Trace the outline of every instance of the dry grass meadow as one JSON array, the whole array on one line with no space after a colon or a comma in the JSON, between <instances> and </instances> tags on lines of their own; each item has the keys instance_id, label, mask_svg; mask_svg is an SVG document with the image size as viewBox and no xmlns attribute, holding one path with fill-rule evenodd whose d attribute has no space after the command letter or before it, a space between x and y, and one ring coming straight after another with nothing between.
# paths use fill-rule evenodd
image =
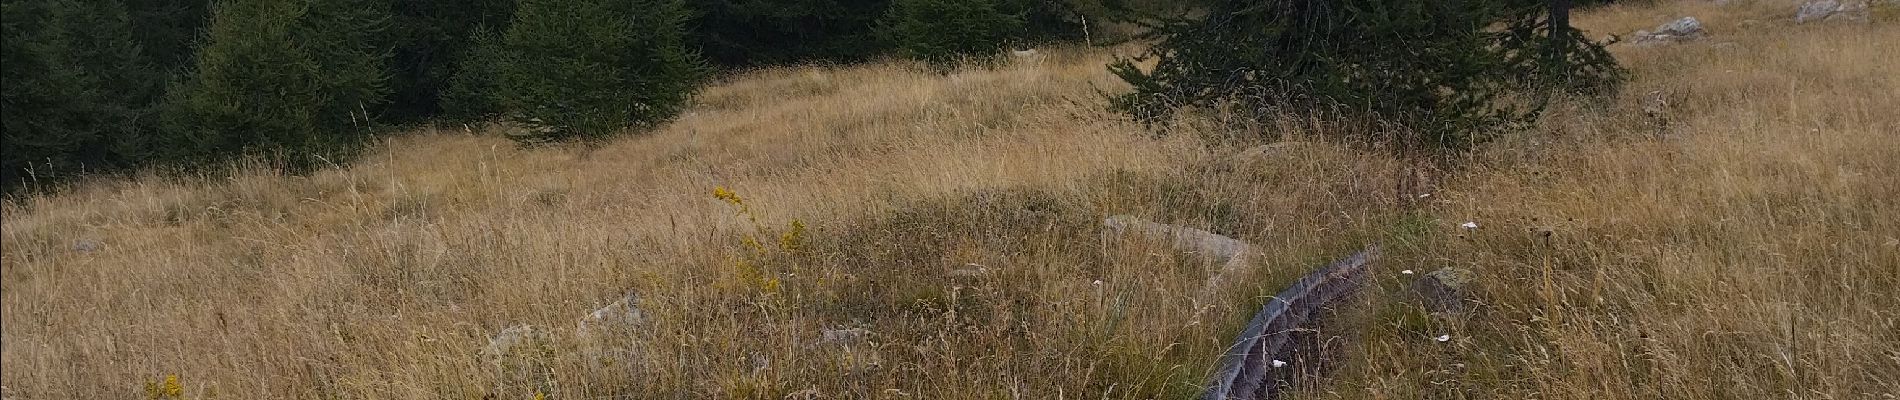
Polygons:
<instances>
[{"instance_id":1,"label":"dry grass meadow","mask_svg":"<svg viewBox=\"0 0 1900 400\"><path fill-rule=\"evenodd\" d=\"M1267 139L1187 119L1170 135L1157 135L1105 112L1098 91L1122 88L1104 69L1108 50L1045 51L1046 58L938 75L906 64L772 69L745 74L709 88L690 112L669 126L593 148L521 148L485 131L439 130L402 135L350 165L295 177L256 167L216 177L112 179L4 202L0 377L5 399L264 398L354 399L829 398L934 399L1192 398L1253 308L1294 277L1372 242L1387 246L1372 288L1328 326L1343 361L1296 399L1891 399L1900 394L1900 111L1900 24L1890 3L1879 3L1874 23L1792 24L1792 2L1624 4L1587 12L1577 22L1594 35L1645 29L1685 14L1704 20L1710 39L1659 47L1612 47L1634 74L1626 92L1606 103L1564 106L1531 131L1492 144L1445 166L1398 158L1375 146L1314 141L1277 156L1237 160L1233 155ZM1196 227L1250 241L1264 250L1257 273L1207 302L1193 296L1215 267L1160 243L1104 237L1100 220L1116 213ZM1416 274L1444 267L1471 270L1481 307L1456 319L1427 316L1404 289ZM576 320L632 290L645 321L607 334L576 328ZM479 355L495 333L525 323L546 334L501 358ZM1667 101L1660 122L1642 111L1656 97Z\"/></svg>"}]
</instances>

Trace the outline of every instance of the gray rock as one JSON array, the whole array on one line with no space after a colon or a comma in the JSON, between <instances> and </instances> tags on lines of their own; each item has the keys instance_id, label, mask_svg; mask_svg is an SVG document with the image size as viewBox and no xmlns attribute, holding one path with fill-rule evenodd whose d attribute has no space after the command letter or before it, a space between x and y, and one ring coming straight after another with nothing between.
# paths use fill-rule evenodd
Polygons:
<instances>
[{"instance_id":1,"label":"gray rock","mask_svg":"<svg viewBox=\"0 0 1900 400\"><path fill-rule=\"evenodd\" d=\"M1225 262L1239 256L1250 248L1246 243L1199 229L1151 222L1130 215L1119 215L1106 218L1103 223L1110 233L1120 235L1135 235L1166 242L1182 250L1197 253L1219 262Z\"/></svg>"},{"instance_id":2,"label":"gray rock","mask_svg":"<svg viewBox=\"0 0 1900 400\"><path fill-rule=\"evenodd\" d=\"M588 313L577 322L575 337L580 353L596 368L618 367L631 368L639 364L641 357L648 353L645 342L648 320L639 305L640 299L637 293L630 291L614 302Z\"/></svg>"},{"instance_id":3,"label":"gray rock","mask_svg":"<svg viewBox=\"0 0 1900 400\"><path fill-rule=\"evenodd\" d=\"M1805 23L1813 21L1835 21L1868 22L1871 15L1867 1L1861 1L1813 0L1800 5L1796 12L1795 23Z\"/></svg>"},{"instance_id":4,"label":"gray rock","mask_svg":"<svg viewBox=\"0 0 1900 400\"><path fill-rule=\"evenodd\" d=\"M490 339L487 345L479 353L485 361L498 364L510 357L518 355L526 349L544 344L547 339L547 333L543 330L534 326L522 324L508 327Z\"/></svg>"},{"instance_id":5,"label":"gray rock","mask_svg":"<svg viewBox=\"0 0 1900 400\"><path fill-rule=\"evenodd\" d=\"M525 143L536 144L550 142L565 129L561 127L548 124L538 118L511 118L499 124L499 128L506 137Z\"/></svg>"},{"instance_id":6,"label":"gray rock","mask_svg":"<svg viewBox=\"0 0 1900 400\"><path fill-rule=\"evenodd\" d=\"M972 265L968 267L953 270L946 273L947 276L954 278L974 279L981 278L991 275L992 271L990 268Z\"/></svg>"},{"instance_id":7,"label":"gray rock","mask_svg":"<svg viewBox=\"0 0 1900 400\"><path fill-rule=\"evenodd\" d=\"M584 316L577 324L576 332L578 336L585 338L590 336L624 334L628 331L644 325L646 321L643 311L638 307L639 297L637 293L630 291L617 301L597 309Z\"/></svg>"},{"instance_id":8,"label":"gray rock","mask_svg":"<svg viewBox=\"0 0 1900 400\"><path fill-rule=\"evenodd\" d=\"M547 331L538 327L524 324L507 327L492 337L479 353L479 359L489 372L493 383L492 391L501 392L509 388L546 387L551 373L552 342Z\"/></svg>"},{"instance_id":9,"label":"gray rock","mask_svg":"<svg viewBox=\"0 0 1900 400\"><path fill-rule=\"evenodd\" d=\"M1703 38L1706 34L1702 24L1695 17L1684 17L1658 26L1655 31L1638 31L1630 35L1634 44L1646 46L1687 41Z\"/></svg>"},{"instance_id":10,"label":"gray rock","mask_svg":"<svg viewBox=\"0 0 1900 400\"><path fill-rule=\"evenodd\" d=\"M1410 291L1419 299L1428 312L1435 314L1458 314L1468 311L1470 298L1470 286L1475 279L1475 275L1468 271L1461 269L1446 267L1426 274L1412 283Z\"/></svg>"},{"instance_id":11,"label":"gray rock","mask_svg":"<svg viewBox=\"0 0 1900 400\"><path fill-rule=\"evenodd\" d=\"M79 239L74 242L72 248L74 251L82 253L90 253L98 250L103 245L99 242L91 239Z\"/></svg>"},{"instance_id":12,"label":"gray rock","mask_svg":"<svg viewBox=\"0 0 1900 400\"><path fill-rule=\"evenodd\" d=\"M862 328L850 328L848 329L825 329L820 332L820 338L816 345L821 346L850 346L865 342L871 332Z\"/></svg>"},{"instance_id":13,"label":"gray rock","mask_svg":"<svg viewBox=\"0 0 1900 400\"><path fill-rule=\"evenodd\" d=\"M1258 256L1252 245L1221 235L1194 228L1149 222L1133 216L1117 215L1105 219L1103 223L1109 235L1133 235L1170 244L1180 251L1198 254L1221 266L1219 270L1209 277L1201 292L1201 298L1206 298L1224 287L1229 276L1240 276L1243 271L1254 266L1252 259Z\"/></svg>"},{"instance_id":14,"label":"gray rock","mask_svg":"<svg viewBox=\"0 0 1900 400\"><path fill-rule=\"evenodd\" d=\"M806 349L812 354L832 360L846 372L852 374L863 374L878 369L882 363L881 353L871 340L872 332L862 328L842 328L820 330L820 338Z\"/></svg>"}]
</instances>

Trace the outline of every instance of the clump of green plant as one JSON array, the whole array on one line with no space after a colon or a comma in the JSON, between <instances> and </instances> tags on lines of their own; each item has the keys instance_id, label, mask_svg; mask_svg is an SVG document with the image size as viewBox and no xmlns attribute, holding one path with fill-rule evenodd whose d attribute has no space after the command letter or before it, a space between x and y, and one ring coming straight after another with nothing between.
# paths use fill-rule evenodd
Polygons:
<instances>
[{"instance_id":1,"label":"clump of green plant","mask_svg":"<svg viewBox=\"0 0 1900 400\"><path fill-rule=\"evenodd\" d=\"M1598 43L1585 40L1562 19L1543 18L1542 2L1523 0L1458 0L1423 2L1396 0L1228 0L1212 3L1203 18L1164 18L1154 31L1159 41L1146 56L1157 60L1152 70L1136 66L1137 59L1123 59L1110 66L1113 73L1134 86L1134 92L1114 97L1113 105L1145 122L1163 122L1182 108L1211 109L1253 120L1292 116L1316 122L1377 121L1347 132L1374 133L1404 144L1443 149L1463 149L1535 119L1559 90L1599 93L1612 89L1623 73Z\"/></svg>"}]
</instances>

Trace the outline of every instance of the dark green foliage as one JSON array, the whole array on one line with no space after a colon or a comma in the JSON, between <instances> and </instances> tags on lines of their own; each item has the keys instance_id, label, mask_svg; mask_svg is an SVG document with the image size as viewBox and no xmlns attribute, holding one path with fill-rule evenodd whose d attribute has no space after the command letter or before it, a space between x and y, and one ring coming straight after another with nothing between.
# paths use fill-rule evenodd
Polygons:
<instances>
[{"instance_id":1,"label":"dark green foliage","mask_svg":"<svg viewBox=\"0 0 1900 400\"><path fill-rule=\"evenodd\" d=\"M146 63L132 34L132 22L126 10L117 2L9 0L0 3L0 24L5 33L0 49L0 81L4 81L4 91L0 91L0 136L4 136L0 160L0 185L10 189L28 181L47 183L90 171L102 171L123 167L143 157L143 150L136 141L146 125L145 107L156 95L164 76Z\"/></svg>"},{"instance_id":2,"label":"dark green foliage","mask_svg":"<svg viewBox=\"0 0 1900 400\"><path fill-rule=\"evenodd\" d=\"M173 72L189 65L204 29L209 21L211 6L211 0L121 0L132 19L133 38L139 42L147 59L162 71Z\"/></svg>"},{"instance_id":3,"label":"dark green foliage","mask_svg":"<svg viewBox=\"0 0 1900 400\"><path fill-rule=\"evenodd\" d=\"M440 95L442 116L456 121L473 121L491 119L500 115L503 110L497 99L499 70L505 65L499 62L504 56L498 34L484 26L477 29L471 35L469 49L459 56L456 62L456 71L448 85Z\"/></svg>"},{"instance_id":4,"label":"dark green foliage","mask_svg":"<svg viewBox=\"0 0 1900 400\"><path fill-rule=\"evenodd\" d=\"M1181 107L1221 108L1257 119L1296 115L1336 121L1351 119L1392 124L1366 129L1404 144L1453 149L1464 148L1536 118L1549 94L1539 84L1555 80L1550 71L1568 70L1563 79L1574 87L1609 87L1619 71L1598 45L1574 35L1562 35L1573 68L1548 68L1544 42L1523 35L1537 30L1522 25L1536 22L1541 3L1465 0L1420 2L1407 0L1228 0L1213 5L1204 19L1171 19L1159 27L1160 43L1150 53L1160 59L1153 71L1142 71L1127 59L1110 66L1113 72L1135 86L1135 92L1115 98L1116 106L1146 121L1162 121Z\"/></svg>"},{"instance_id":5,"label":"dark green foliage","mask_svg":"<svg viewBox=\"0 0 1900 400\"><path fill-rule=\"evenodd\" d=\"M893 44L897 53L902 56L939 64L948 63L964 56L996 53L1010 40L1022 37L1025 30L1024 15L1007 12L1000 0L895 0L880 26L884 38Z\"/></svg>"},{"instance_id":6,"label":"dark green foliage","mask_svg":"<svg viewBox=\"0 0 1900 400\"><path fill-rule=\"evenodd\" d=\"M718 65L735 67L769 65L809 61L830 61L839 62L862 61L886 49L874 36L875 21L887 10L891 0L704 0L693 2L692 39L708 61Z\"/></svg>"},{"instance_id":7,"label":"dark green foliage","mask_svg":"<svg viewBox=\"0 0 1900 400\"><path fill-rule=\"evenodd\" d=\"M306 167L348 151L368 135L371 124L367 111L385 102L388 50L380 37L389 24L388 4L377 0L343 0L312 2L297 0L248 0L219 3L214 12L206 43L198 55L190 78L169 90L162 112L162 149L167 160L190 162L215 160L248 153L277 156L290 167Z\"/></svg>"},{"instance_id":8,"label":"dark green foliage","mask_svg":"<svg viewBox=\"0 0 1900 400\"><path fill-rule=\"evenodd\" d=\"M142 53L161 71L173 73L190 64L201 31L209 20L210 0L123 0L132 18L133 39L137 40L143 49Z\"/></svg>"},{"instance_id":9,"label":"dark green foliage","mask_svg":"<svg viewBox=\"0 0 1900 400\"><path fill-rule=\"evenodd\" d=\"M475 61L478 68L480 60L471 57L479 29L497 31L505 29L516 5L513 0L446 0L441 1L399 1L395 3L394 21L388 35L393 44L391 98L380 116L393 121L412 121L437 115L445 110L445 97L464 60Z\"/></svg>"},{"instance_id":10,"label":"dark green foliage","mask_svg":"<svg viewBox=\"0 0 1900 400\"><path fill-rule=\"evenodd\" d=\"M1059 0L1004 0L999 3L1000 9L1007 13L1021 16L1024 23L1022 35L1017 41L1026 42L1079 41L1084 38L1083 12L1071 2Z\"/></svg>"},{"instance_id":11,"label":"dark green foliage","mask_svg":"<svg viewBox=\"0 0 1900 400\"><path fill-rule=\"evenodd\" d=\"M1582 32L1569 25L1568 16L1571 0L1552 0L1547 4L1539 0L1509 0L1513 12L1507 15L1504 30L1495 36L1506 63L1525 73L1525 81L1537 88L1593 96L1604 95L1616 89L1626 73L1602 45L1585 39ZM1539 10L1547 6L1551 7L1551 17L1539 18ZM1584 0L1577 5L1601 5L1602 1Z\"/></svg>"},{"instance_id":12,"label":"dark green foliage","mask_svg":"<svg viewBox=\"0 0 1900 400\"><path fill-rule=\"evenodd\" d=\"M669 119L683 108L706 72L702 62L685 46L683 26L689 15L680 0L527 0L520 2L515 20L493 49L494 101L523 124L546 129L531 136L517 138L532 141L602 138L627 127L649 125Z\"/></svg>"},{"instance_id":13,"label":"dark green foliage","mask_svg":"<svg viewBox=\"0 0 1900 400\"><path fill-rule=\"evenodd\" d=\"M537 141L600 137L623 128L659 123L679 112L706 72L695 48L724 67L759 66L808 61L853 62L900 50L914 57L940 61L966 54L994 52L1005 44L1080 38L1080 12L1063 0L905 0L905 7L892 8L892 0L714 0L687 2L676 0L455 0L433 1L345 0L0 0L4 7L4 157L0 157L0 181L11 190L24 180L57 181L63 176L167 164L199 164L249 155L268 156L297 169L336 160L365 140L378 124L419 122L434 118L468 121L507 117L530 123Z\"/></svg>"},{"instance_id":14,"label":"dark green foliage","mask_svg":"<svg viewBox=\"0 0 1900 400\"><path fill-rule=\"evenodd\" d=\"M1055 0L710 0L694 2L693 40L708 60L719 66L746 67L813 61L842 62L862 61L881 54L897 52L935 58L938 53L961 54L990 52L1010 42L1081 39L1080 16L1068 2ZM932 14L949 16L950 20L928 18ZM954 35L950 37L929 36L939 32Z\"/></svg>"}]
</instances>

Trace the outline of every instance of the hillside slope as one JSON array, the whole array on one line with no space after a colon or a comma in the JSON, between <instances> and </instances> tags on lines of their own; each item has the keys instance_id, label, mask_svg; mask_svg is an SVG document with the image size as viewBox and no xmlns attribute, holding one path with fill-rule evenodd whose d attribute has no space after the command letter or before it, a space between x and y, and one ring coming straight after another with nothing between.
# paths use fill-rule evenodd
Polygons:
<instances>
[{"instance_id":1,"label":"hillside slope","mask_svg":"<svg viewBox=\"0 0 1900 400\"><path fill-rule=\"evenodd\" d=\"M1682 15L1696 15L1714 34L1705 40L1664 46L1613 48L1635 75L1626 93L1606 104L1576 104L1557 111L1536 130L1485 147L1447 171L1360 145L1309 141L1277 156L1235 157L1265 139L1190 119L1161 136L1106 113L1097 90L1119 90L1102 51L1044 51L1047 57L941 75L903 64L773 69L740 76L708 89L684 117L656 131L591 148L521 149L488 132L427 131L396 138L349 165L294 177L259 168L194 180L142 178L93 182L58 194L11 199L0 208L0 315L5 398L131 398L166 392L168 375L187 398L872 398L1189 398L1253 308L1292 277L1376 240L1389 246L1376 284L1335 329L1344 362L1303 398L1879 398L1900 388L1900 161L1900 28L1883 5L1873 23L1792 24L1792 3L1735 1L1613 6L1577 18L1593 34L1645 29ZM1207 302L1193 295L1218 267L1164 245L1104 237L1101 218L1122 214L1205 229L1251 242L1263 253L1256 273ZM1478 311L1451 320L1423 315L1404 288L1421 272L1443 267L1472 271ZM640 321L623 329L576 322L633 291ZM482 354L496 334L524 324L536 332L498 358Z\"/></svg>"}]
</instances>

